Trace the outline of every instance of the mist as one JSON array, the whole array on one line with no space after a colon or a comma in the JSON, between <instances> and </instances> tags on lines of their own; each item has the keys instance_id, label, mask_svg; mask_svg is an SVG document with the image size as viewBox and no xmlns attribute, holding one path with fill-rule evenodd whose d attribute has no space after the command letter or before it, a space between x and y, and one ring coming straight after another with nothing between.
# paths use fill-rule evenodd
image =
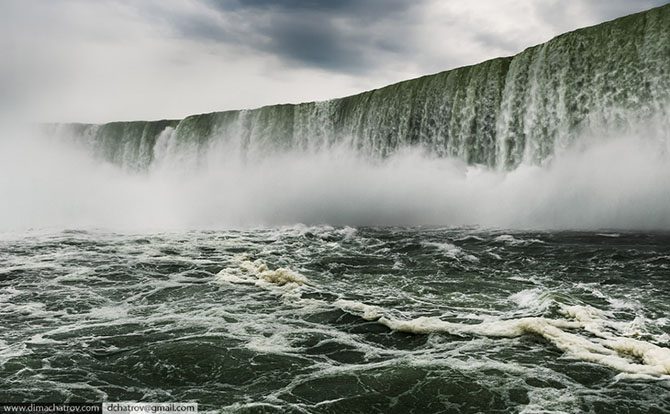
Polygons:
<instances>
[{"instance_id":1,"label":"mist","mask_svg":"<svg viewBox=\"0 0 670 414\"><path fill-rule=\"evenodd\" d=\"M0 144L0 230L21 231L28 229L105 229L119 231L146 231L241 228L292 225L296 223L362 226L476 226L513 229L593 229L670 230L670 164L665 140L631 135L607 135L578 140L581 144L560 152L542 165L523 164L511 171L499 171L480 166L470 166L456 159L438 158L415 148L406 148L385 159L372 159L346 148L311 151L289 151L266 154L243 154L230 148L215 148L203 160L187 153L176 160L161 154L160 144L154 148L156 159L147 172L128 171L92 156L88 150L72 142L42 136L33 130L17 129L5 132Z\"/></svg>"}]
</instances>

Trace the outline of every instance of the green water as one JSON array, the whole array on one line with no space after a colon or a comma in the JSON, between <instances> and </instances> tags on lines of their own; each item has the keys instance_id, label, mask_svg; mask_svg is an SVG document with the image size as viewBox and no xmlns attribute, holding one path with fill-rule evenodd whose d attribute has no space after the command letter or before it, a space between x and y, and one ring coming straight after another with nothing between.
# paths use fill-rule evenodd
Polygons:
<instances>
[{"instance_id":1,"label":"green water","mask_svg":"<svg viewBox=\"0 0 670 414\"><path fill-rule=\"evenodd\" d=\"M351 225L479 224L507 228L668 229L670 98L670 5L565 34L513 56L500 58L329 101L196 115L179 120L50 125L57 142L19 140L2 155L3 215L0 239L0 401L197 401L203 411L302 413L516 413L670 413L670 235L659 232L501 231L475 227L276 227L297 222ZM206 229L260 226L254 230L155 232L146 228ZM140 233L40 230L70 228L143 229Z\"/></svg>"},{"instance_id":2,"label":"green water","mask_svg":"<svg viewBox=\"0 0 670 414\"><path fill-rule=\"evenodd\" d=\"M669 352L670 239L667 234L548 232L522 233L467 229L294 227L267 230L144 234L118 234L94 232L30 232L0 240L0 401L198 401L202 410L222 410L226 412L393 413L458 412L549 412L658 413L670 411L670 373L634 355L613 351L610 362L624 363L624 370L588 359L590 354L562 348L561 342L531 331L499 336L495 328L524 320L573 322L580 320L565 310L578 308L591 314L590 322L559 330L569 338L577 338L595 346L611 341L632 340ZM451 323L451 329L416 334L390 330L383 321L417 321L418 316ZM378 307L383 319L354 310L352 304ZM300 283L280 284L277 269Z\"/></svg>"}]
</instances>

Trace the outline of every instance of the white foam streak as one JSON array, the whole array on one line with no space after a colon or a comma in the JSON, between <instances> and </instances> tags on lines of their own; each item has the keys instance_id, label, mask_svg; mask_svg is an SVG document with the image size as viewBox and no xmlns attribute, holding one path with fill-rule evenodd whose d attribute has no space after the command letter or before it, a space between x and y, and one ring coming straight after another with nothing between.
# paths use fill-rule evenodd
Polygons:
<instances>
[{"instance_id":1,"label":"white foam streak","mask_svg":"<svg viewBox=\"0 0 670 414\"><path fill-rule=\"evenodd\" d=\"M344 311L358 315L367 320L373 320L395 331L416 334L440 333L463 336L482 336L498 338L511 338L529 334L539 335L573 358L604 365L625 373L652 375L670 375L670 350L647 342L630 338L616 337L602 330L603 321L597 318L601 313L593 308L578 306L565 307L563 312L574 320L552 319L541 317L531 317L502 320L477 324L467 324L444 321L436 317L422 317L406 320L394 318L384 309L357 302L341 300L333 304ZM600 339L593 339L570 332L567 330L583 330L597 335Z\"/></svg>"},{"instance_id":2,"label":"white foam streak","mask_svg":"<svg viewBox=\"0 0 670 414\"><path fill-rule=\"evenodd\" d=\"M261 260L251 261L244 254L234 257L231 264L220 271L217 278L222 282L252 284L273 291L284 288L278 292L298 306L303 305L320 308L331 306L369 321L374 321L394 331L421 335L437 333L461 336L471 336L495 338L514 338L529 334L541 336L571 358L603 365L627 374L657 376L670 376L670 349L637 339L626 337L620 323L609 320L607 313L590 306L558 304L565 319L555 319L543 317L483 318L474 315L469 319L483 319L479 324L444 321L438 317L420 317L412 319L397 318L392 311L358 301L341 299L330 303L311 299L307 301L301 298L300 287L308 282L306 278L288 269L271 270ZM547 307L549 299L536 290L527 290L511 296L511 300L517 300L520 305L540 310Z\"/></svg>"}]
</instances>

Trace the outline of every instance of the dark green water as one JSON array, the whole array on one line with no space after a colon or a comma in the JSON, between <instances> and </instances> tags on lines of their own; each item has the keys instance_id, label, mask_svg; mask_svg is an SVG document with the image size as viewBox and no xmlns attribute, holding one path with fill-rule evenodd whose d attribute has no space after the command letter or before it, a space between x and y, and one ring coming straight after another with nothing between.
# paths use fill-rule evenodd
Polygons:
<instances>
[{"instance_id":1,"label":"dark green water","mask_svg":"<svg viewBox=\"0 0 670 414\"><path fill-rule=\"evenodd\" d=\"M0 401L198 401L201 410L232 412L298 412L321 413L536 412L653 413L670 412L670 358L670 285L670 234L545 232L527 233L465 229L296 227L269 230L138 234L79 232L4 234L0 242Z\"/></svg>"},{"instance_id":2,"label":"dark green water","mask_svg":"<svg viewBox=\"0 0 670 414\"><path fill-rule=\"evenodd\" d=\"M48 232L29 228L208 229L304 222L353 225L477 224L507 228L583 228L670 229L670 4L562 35L520 53L334 100L196 115L177 120L50 125L46 139L27 139L21 134L0 141L0 229L18 232L0 234L0 401L197 401L202 411L253 413L670 413L670 233L508 232L477 228L309 227L164 233Z\"/></svg>"}]
</instances>

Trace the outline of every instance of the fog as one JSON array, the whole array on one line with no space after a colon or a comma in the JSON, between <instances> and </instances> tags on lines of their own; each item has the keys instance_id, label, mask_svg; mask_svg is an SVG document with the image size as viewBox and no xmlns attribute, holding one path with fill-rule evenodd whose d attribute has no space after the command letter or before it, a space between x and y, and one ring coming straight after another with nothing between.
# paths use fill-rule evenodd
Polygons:
<instances>
[{"instance_id":1,"label":"fog","mask_svg":"<svg viewBox=\"0 0 670 414\"><path fill-rule=\"evenodd\" d=\"M159 142L156 146L156 159L148 171L131 172L93 157L85 148L24 129L6 130L0 144L0 230L19 231L30 229L103 229L125 231L142 231L240 228L305 224L396 226L414 225L471 226L524 229L670 229L670 166L666 140L658 137L616 135L598 136L580 140L580 145L560 152L542 165L522 165L512 171L499 171L480 166L469 166L458 160L434 157L417 149L405 149L384 160L368 158L342 147L313 152L293 151L253 156L221 147L202 161L187 153L178 159L161 155Z\"/></svg>"}]
</instances>

